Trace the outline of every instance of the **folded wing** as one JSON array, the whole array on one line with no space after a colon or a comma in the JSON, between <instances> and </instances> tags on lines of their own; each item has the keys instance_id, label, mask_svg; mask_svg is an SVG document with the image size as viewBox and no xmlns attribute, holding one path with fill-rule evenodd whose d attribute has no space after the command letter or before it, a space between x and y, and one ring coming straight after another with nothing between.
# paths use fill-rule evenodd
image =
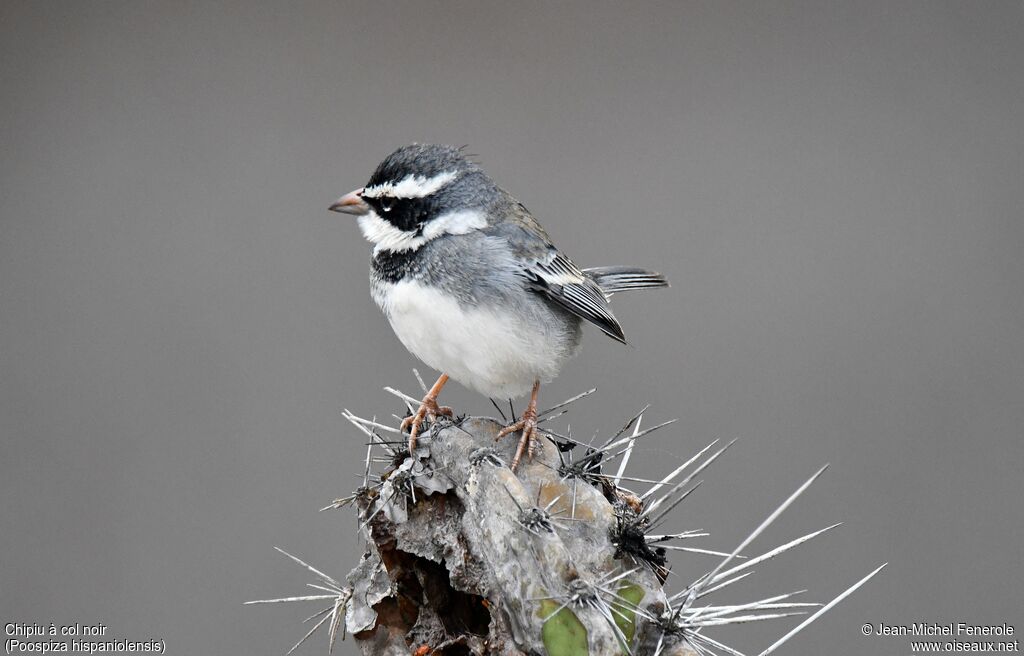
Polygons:
<instances>
[{"instance_id":1,"label":"folded wing","mask_svg":"<svg viewBox=\"0 0 1024 656\"><path fill-rule=\"evenodd\" d=\"M552 248L544 259L527 263L526 274L532 288L572 313L596 325L606 334L620 342L625 343L625 336L621 327L611 310L606 295L600 286L563 254Z\"/></svg>"}]
</instances>

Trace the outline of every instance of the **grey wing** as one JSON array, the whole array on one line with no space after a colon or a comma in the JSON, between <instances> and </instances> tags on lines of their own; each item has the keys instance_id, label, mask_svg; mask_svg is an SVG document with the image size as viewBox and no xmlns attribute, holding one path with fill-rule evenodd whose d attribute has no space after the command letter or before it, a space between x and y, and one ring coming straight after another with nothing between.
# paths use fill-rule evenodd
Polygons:
<instances>
[{"instance_id":1,"label":"grey wing","mask_svg":"<svg viewBox=\"0 0 1024 656\"><path fill-rule=\"evenodd\" d=\"M620 342L626 343L624 332L612 312L604 292L595 282L588 277L567 257L552 247L548 258L528 263L525 269L532 288L554 302L576 315L596 325L606 334Z\"/></svg>"},{"instance_id":2,"label":"grey wing","mask_svg":"<svg viewBox=\"0 0 1024 656\"><path fill-rule=\"evenodd\" d=\"M599 285L581 271L570 259L555 248L541 227L522 205L515 203L507 213L508 220L491 227L488 232L505 240L515 257L529 288L572 313L594 324L606 334L625 344L625 334L612 312L605 294Z\"/></svg>"}]
</instances>

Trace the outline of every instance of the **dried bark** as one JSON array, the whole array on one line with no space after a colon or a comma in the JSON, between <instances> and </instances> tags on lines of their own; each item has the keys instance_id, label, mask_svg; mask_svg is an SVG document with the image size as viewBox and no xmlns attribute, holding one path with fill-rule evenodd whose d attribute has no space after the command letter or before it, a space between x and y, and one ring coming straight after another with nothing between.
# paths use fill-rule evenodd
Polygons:
<instances>
[{"instance_id":1,"label":"dried bark","mask_svg":"<svg viewBox=\"0 0 1024 656\"><path fill-rule=\"evenodd\" d=\"M360 527L368 542L360 563L342 583L298 557L277 549L317 578L313 593L250 601L246 604L328 603L307 620L314 622L292 651L325 626L329 651L350 631L365 655L434 655L663 656L739 653L713 635L723 626L803 616L803 620L761 652L761 656L776 653L796 635L880 573L884 563L823 605L798 600L803 590L740 602L708 601L753 573L753 568L839 526L835 523L753 556L745 550L824 473L827 464L799 486L730 552L691 547L688 539L709 535L699 530L667 532L661 527L672 511L700 485L691 482L731 446L715 440L658 480L622 476L631 452L640 439L673 422L664 422L640 431L643 410L611 438L593 447L551 434L514 473L507 467L516 446L515 438L494 441L502 425L490 419L441 420L422 436L414 455L401 448L406 437L393 427L344 412L344 417L369 438L364 485L353 494L334 501L328 508L358 504ZM661 587L668 574L666 550L719 556L718 563L670 596ZM375 446L384 448L389 467L372 481L369 473ZM626 479L651 485L639 496L619 486ZM590 394L592 389L540 413L546 422L552 413ZM412 405L417 400L391 388L384 388Z\"/></svg>"},{"instance_id":2,"label":"dried bark","mask_svg":"<svg viewBox=\"0 0 1024 656\"><path fill-rule=\"evenodd\" d=\"M456 422L439 422L420 442L414 458L405 457L387 472L382 486L361 491L357 499L369 543L362 561L347 577L353 592L344 622L366 656L429 654L451 656L468 654L576 656L580 655L653 654L660 639L662 655L689 656L695 653L651 621L667 609L656 554L634 554L623 548L620 517L634 516L639 500L611 485L563 475L557 446L542 438L531 459L523 461L515 474L508 467L517 439L494 440L501 425L491 419L471 418Z\"/></svg>"}]
</instances>

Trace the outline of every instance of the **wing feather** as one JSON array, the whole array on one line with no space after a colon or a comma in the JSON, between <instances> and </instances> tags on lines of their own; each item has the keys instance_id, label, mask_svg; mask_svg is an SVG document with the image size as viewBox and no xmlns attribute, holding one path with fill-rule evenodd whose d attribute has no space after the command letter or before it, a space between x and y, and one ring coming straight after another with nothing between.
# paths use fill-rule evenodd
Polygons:
<instances>
[{"instance_id":1,"label":"wing feather","mask_svg":"<svg viewBox=\"0 0 1024 656\"><path fill-rule=\"evenodd\" d=\"M522 204L509 197L508 205L498 210L505 214L506 220L495 223L484 229L485 234L501 238L507 245L521 270L529 288L572 313L594 324L613 339L625 343L623 330L611 311L606 294L597 283L583 272L566 256L553 245L545 231Z\"/></svg>"},{"instance_id":2,"label":"wing feather","mask_svg":"<svg viewBox=\"0 0 1024 656\"><path fill-rule=\"evenodd\" d=\"M547 259L534 261L526 266L527 277L531 282L532 288L574 314L594 324L611 337L625 344L625 336L621 327L612 312L605 294L595 282L585 275L563 254L551 247Z\"/></svg>"}]
</instances>

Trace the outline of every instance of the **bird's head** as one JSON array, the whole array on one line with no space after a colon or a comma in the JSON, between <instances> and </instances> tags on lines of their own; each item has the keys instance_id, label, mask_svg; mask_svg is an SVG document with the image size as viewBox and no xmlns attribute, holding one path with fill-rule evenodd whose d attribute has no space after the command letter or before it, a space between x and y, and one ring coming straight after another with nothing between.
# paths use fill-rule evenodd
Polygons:
<instances>
[{"instance_id":1,"label":"bird's head","mask_svg":"<svg viewBox=\"0 0 1024 656\"><path fill-rule=\"evenodd\" d=\"M460 149L446 145L414 144L399 148L380 163L365 186L341 197L330 206L330 210L357 216L363 235L375 245L375 251L403 252L417 249L430 240L444 235L468 233L487 226L486 208L498 192L494 184L479 166L467 159Z\"/></svg>"}]
</instances>

